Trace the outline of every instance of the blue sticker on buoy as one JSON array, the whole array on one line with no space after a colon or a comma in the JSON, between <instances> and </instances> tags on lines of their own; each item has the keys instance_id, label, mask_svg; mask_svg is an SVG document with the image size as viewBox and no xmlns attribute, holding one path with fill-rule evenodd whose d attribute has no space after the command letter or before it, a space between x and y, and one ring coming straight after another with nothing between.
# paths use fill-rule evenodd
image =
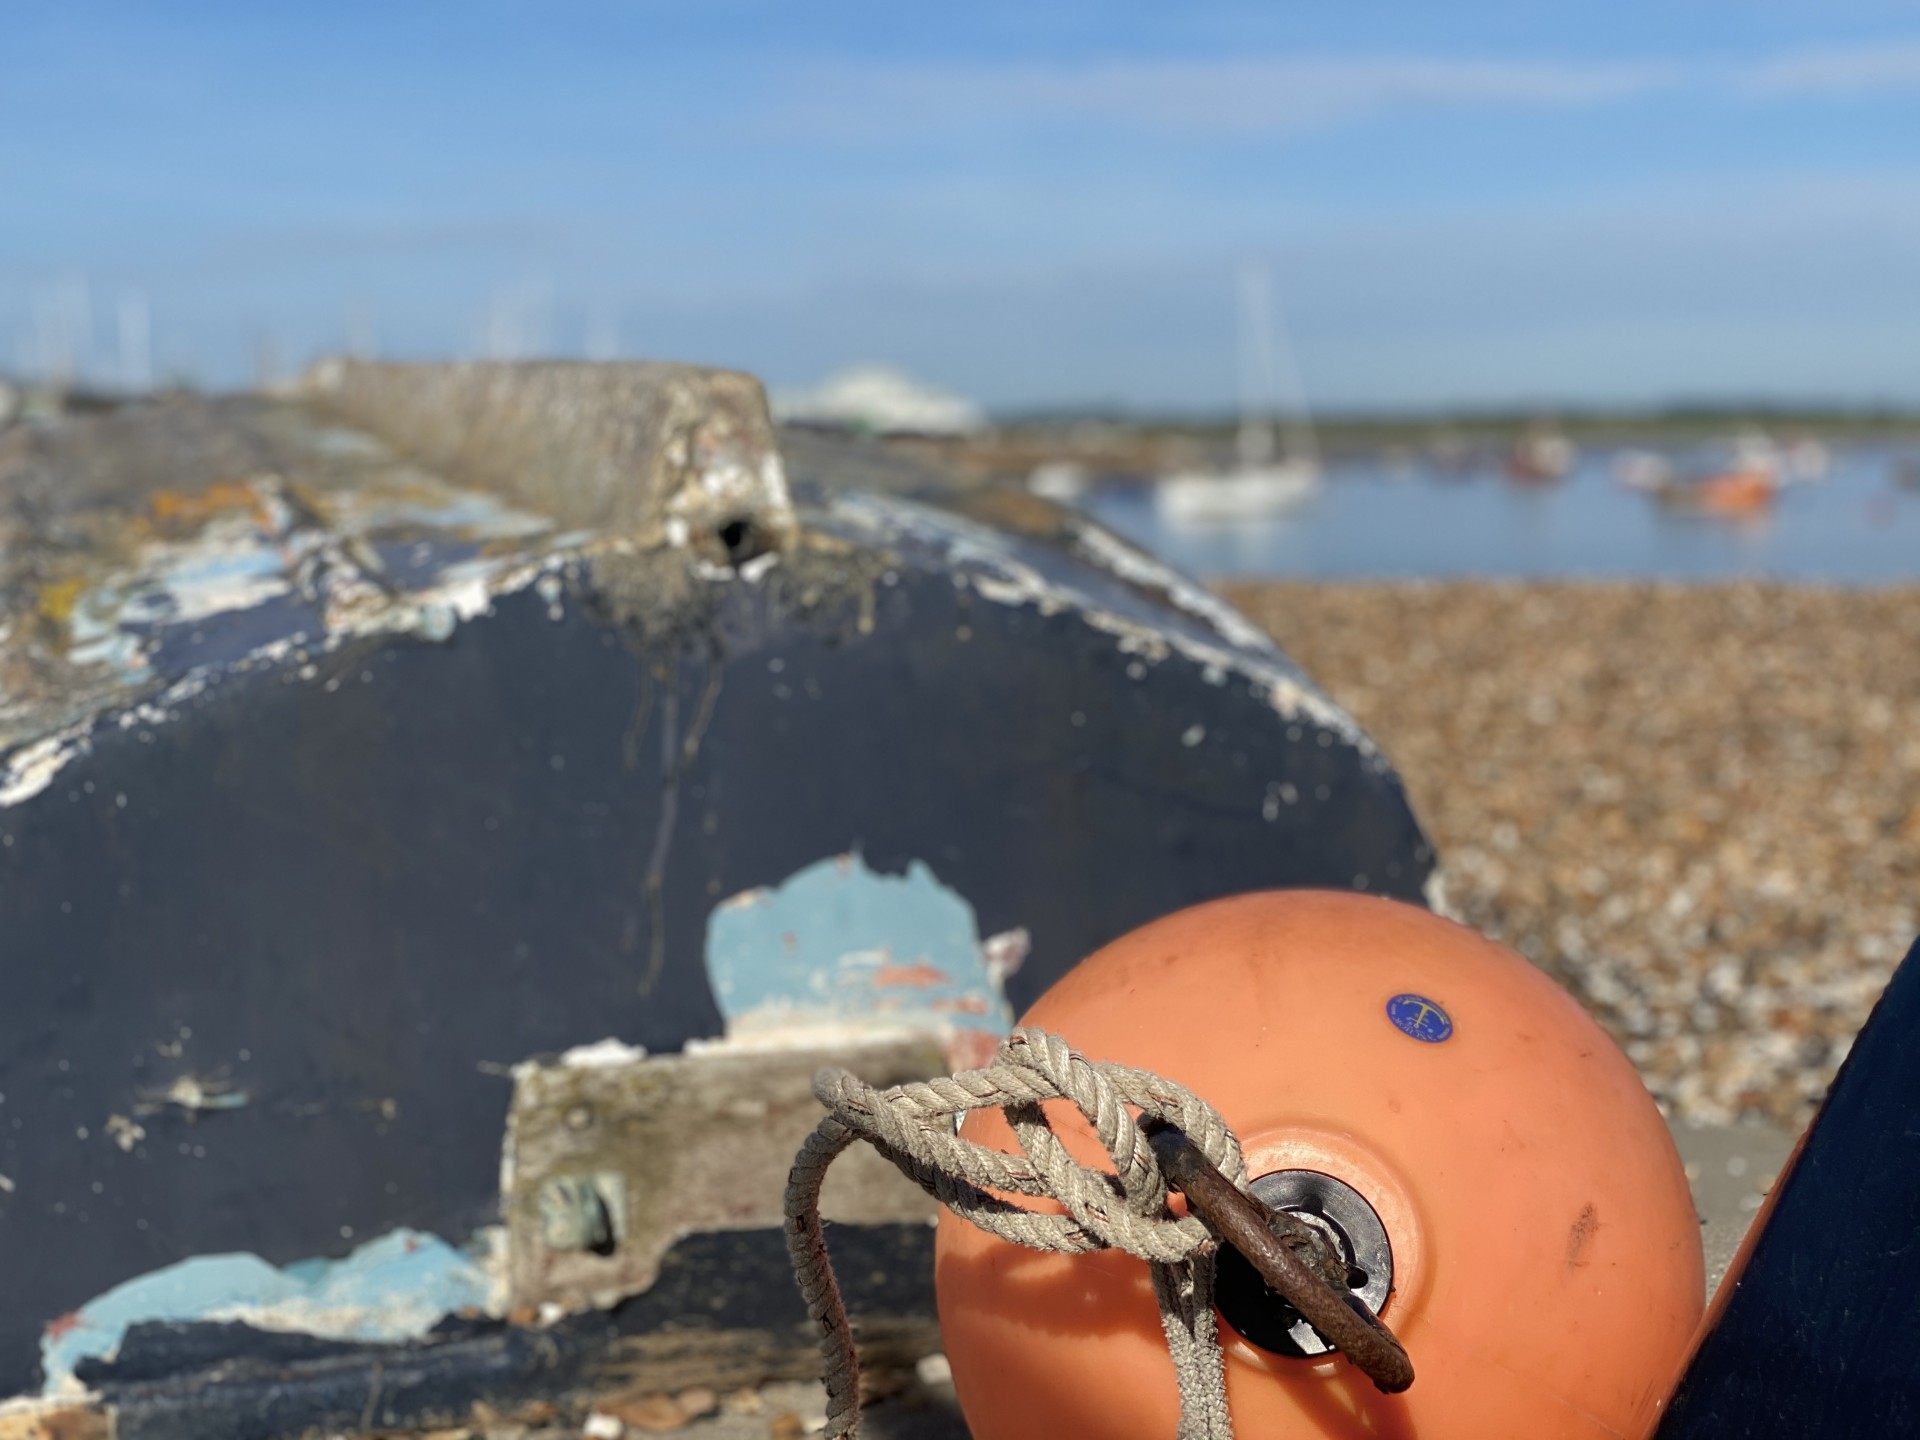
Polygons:
<instances>
[{"instance_id":1,"label":"blue sticker on buoy","mask_svg":"<svg viewBox=\"0 0 1920 1440\"><path fill-rule=\"evenodd\" d=\"M1415 993L1402 993L1392 997L1386 1004L1386 1015L1398 1030L1412 1038L1425 1043L1436 1044L1446 1041L1453 1032L1453 1024L1449 1015L1437 1002Z\"/></svg>"}]
</instances>

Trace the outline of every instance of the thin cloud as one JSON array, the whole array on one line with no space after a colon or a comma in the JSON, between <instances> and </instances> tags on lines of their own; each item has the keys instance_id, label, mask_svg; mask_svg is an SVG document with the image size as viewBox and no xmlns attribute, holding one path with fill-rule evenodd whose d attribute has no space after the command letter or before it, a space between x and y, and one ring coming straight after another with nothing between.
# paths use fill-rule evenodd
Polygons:
<instances>
[{"instance_id":1,"label":"thin cloud","mask_svg":"<svg viewBox=\"0 0 1920 1440\"><path fill-rule=\"evenodd\" d=\"M1920 89L1920 43L1897 43L1879 46L1816 50L1785 55L1736 71L1734 84L1742 92L1765 98L1831 97L1843 98Z\"/></svg>"},{"instance_id":2,"label":"thin cloud","mask_svg":"<svg viewBox=\"0 0 1920 1440\"><path fill-rule=\"evenodd\" d=\"M1111 60L1080 64L930 65L841 68L809 74L795 99L811 123L868 132L884 116L886 133L954 123L1056 123L1227 138L1280 135L1316 129L1380 113L1455 108L1572 107L1603 103L1671 86L1682 76L1667 63L1591 64L1393 57L1187 60Z\"/></svg>"},{"instance_id":3,"label":"thin cloud","mask_svg":"<svg viewBox=\"0 0 1920 1440\"><path fill-rule=\"evenodd\" d=\"M1859 97L1920 89L1920 42L1799 51L1739 64L1657 59L1581 62L1392 56L1261 57L1177 60L1113 59L1083 62L946 64L810 67L799 75L771 116L781 133L809 138L912 139L931 132L1045 126L1216 139L1274 138L1321 130L1377 116L1405 116L1449 110L1534 110L1594 107L1682 89L1768 100Z\"/></svg>"}]
</instances>

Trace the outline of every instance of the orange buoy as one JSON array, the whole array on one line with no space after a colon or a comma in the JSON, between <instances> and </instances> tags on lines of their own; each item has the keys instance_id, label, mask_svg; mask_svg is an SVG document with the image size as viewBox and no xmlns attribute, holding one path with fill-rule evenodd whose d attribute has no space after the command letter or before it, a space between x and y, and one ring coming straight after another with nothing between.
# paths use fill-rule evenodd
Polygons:
<instances>
[{"instance_id":1,"label":"orange buoy","mask_svg":"<svg viewBox=\"0 0 1920 1440\"><path fill-rule=\"evenodd\" d=\"M1122 937L1069 972L1025 1015L1089 1056L1155 1071L1209 1099L1239 1136L1255 1192L1334 1231L1347 1252L1353 1288L1402 1340L1417 1372L1411 1390L1383 1395L1342 1355L1296 1353L1318 1339L1257 1283L1237 1286L1224 1253L1219 1287L1229 1400L1238 1435L1250 1437L1360 1436L1434 1440L1642 1436L1653 1428L1704 1307L1699 1227L1681 1164L1659 1114L1630 1062L1576 1002L1524 959L1464 927L1398 901L1306 890L1249 895L1191 908ZM1146 1265L1120 1252L1066 1255L1023 1250L944 1212L938 1229L936 1281L941 1325L960 1403L976 1440L1147 1440L1176 1433L1179 1397ZM1078 1112L1055 1101L1048 1115L1082 1164L1106 1161ZM1016 1143L999 1111L978 1111L965 1121L963 1136L1012 1151Z\"/></svg>"}]
</instances>

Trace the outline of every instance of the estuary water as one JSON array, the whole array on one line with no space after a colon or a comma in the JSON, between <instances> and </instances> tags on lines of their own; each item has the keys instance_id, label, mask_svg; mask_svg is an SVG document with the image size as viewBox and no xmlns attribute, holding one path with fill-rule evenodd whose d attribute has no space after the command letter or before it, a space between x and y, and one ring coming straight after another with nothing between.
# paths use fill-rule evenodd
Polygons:
<instances>
[{"instance_id":1,"label":"estuary water","mask_svg":"<svg viewBox=\"0 0 1920 1440\"><path fill-rule=\"evenodd\" d=\"M1517 484L1495 469L1463 473L1424 463L1333 462L1317 492L1284 515L1174 524L1156 511L1151 486L1100 486L1083 501L1083 508L1110 527L1191 573L1214 577L1285 576L1358 579L1395 577L1630 578L1702 581L1753 578L1862 585L1920 582L1920 489L1900 483L1912 453L1863 444L1835 450L1825 479L1786 486L1768 512L1731 519L1678 512L1618 482L1613 451L1589 451L1562 481L1543 484Z\"/></svg>"}]
</instances>

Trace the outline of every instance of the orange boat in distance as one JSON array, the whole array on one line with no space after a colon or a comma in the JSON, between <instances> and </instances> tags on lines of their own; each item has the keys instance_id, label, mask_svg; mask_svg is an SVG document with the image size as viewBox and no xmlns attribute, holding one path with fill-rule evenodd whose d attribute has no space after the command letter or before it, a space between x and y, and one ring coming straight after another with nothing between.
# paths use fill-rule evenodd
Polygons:
<instances>
[{"instance_id":1,"label":"orange boat in distance","mask_svg":"<svg viewBox=\"0 0 1920 1440\"><path fill-rule=\"evenodd\" d=\"M1735 438L1712 462L1690 473L1673 474L1671 469L1642 481L1636 488L1644 488L1666 506L1704 516L1735 519L1767 513L1791 477L1781 450L1760 434L1744 434Z\"/></svg>"},{"instance_id":2,"label":"orange boat in distance","mask_svg":"<svg viewBox=\"0 0 1920 1440\"><path fill-rule=\"evenodd\" d=\"M1731 517L1762 512L1772 507L1779 488L1777 477L1768 470L1756 468L1724 472L1707 477L1698 482L1692 497L1697 509L1706 514Z\"/></svg>"}]
</instances>

